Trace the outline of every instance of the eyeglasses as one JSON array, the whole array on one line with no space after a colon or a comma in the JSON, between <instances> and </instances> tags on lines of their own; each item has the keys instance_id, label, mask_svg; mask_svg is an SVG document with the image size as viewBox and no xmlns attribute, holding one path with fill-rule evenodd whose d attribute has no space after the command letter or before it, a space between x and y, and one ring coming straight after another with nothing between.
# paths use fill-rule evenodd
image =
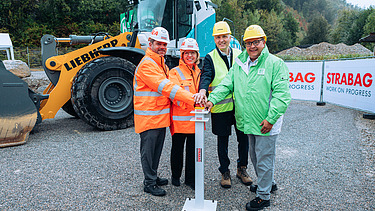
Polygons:
<instances>
[{"instance_id":1,"label":"eyeglasses","mask_svg":"<svg viewBox=\"0 0 375 211\"><path fill-rule=\"evenodd\" d=\"M265 39L258 39L260 40L256 40L252 42L248 41L249 42L245 42L246 46L247 47L251 47L251 46L253 43L256 48L260 43L260 42L264 40Z\"/></svg>"}]
</instances>

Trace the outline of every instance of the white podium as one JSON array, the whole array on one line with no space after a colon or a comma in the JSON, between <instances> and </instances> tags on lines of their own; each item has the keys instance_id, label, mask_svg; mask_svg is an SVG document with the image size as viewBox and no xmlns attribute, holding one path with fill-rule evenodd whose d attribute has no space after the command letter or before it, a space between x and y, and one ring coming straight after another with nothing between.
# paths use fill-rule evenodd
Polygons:
<instances>
[{"instance_id":1,"label":"white podium","mask_svg":"<svg viewBox=\"0 0 375 211\"><path fill-rule=\"evenodd\" d=\"M204 123L210 119L204 116L209 113L209 111L205 111L203 107L196 107L194 111L190 112L195 114L195 117L190 120L195 122L195 199L187 198L184 205L182 211L187 211L210 210L216 210L217 205L217 201L211 200L204 200Z\"/></svg>"}]
</instances>

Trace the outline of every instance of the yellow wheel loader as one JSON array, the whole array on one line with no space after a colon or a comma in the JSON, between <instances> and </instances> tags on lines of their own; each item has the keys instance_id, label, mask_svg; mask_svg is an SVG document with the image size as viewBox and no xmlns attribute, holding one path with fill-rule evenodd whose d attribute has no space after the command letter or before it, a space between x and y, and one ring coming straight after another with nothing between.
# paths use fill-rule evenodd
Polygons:
<instances>
[{"instance_id":1,"label":"yellow wheel loader","mask_svg":"<svg viewBox=\"0 0 375 211\"><path fill-rule=\"evenodd\" d=\"M102 130L113 130L126 128L133 125L133 81L133 76L136 66L141 60L145 53L141 48L136 33L126 32L114 37L102 33L94 36L78 36L72 35L68 38L57 38L51 35L44 35L41 40L42 52L42 64L50 83L42 94L35 93L29 89L26 83L5 69L4 64L0 63L1 90L0 95L1 99L0 110L0 146L5 147L24 143L28 134L36 124L45 119L54 118L59 109L63 108L67 113L80 118L90 125ZM56 49L57 43L69 42L71 45L89 43L90 45L63 55L57 55Z\"/></svg>"},{"instance_id":2,"label":"yellow wheel loader","mask_svg":"<svg viewBox=\"0 0 375 211\"><path fill-rule=\"evenodd\" d=\"M45 119L53 119L60 108L72 115L80 118L89 124L101 130L113 130L126 128L133 125L133 75L136 67L144 55L148 44L148 39L154 27L161 26L169 30L171 41L167 47L166 62L170 68L178 65L180 55L179 47L185 38L194 38L199 42L201 59L216 46L211 36L213 26L216 21L215 10L217 6L209 0L133 0L133 7L121 16L121 29L123 33L113 38L103 32L93 36L79 36L71 35L67 38L57 38L51 35L44 35L41 40L42 52L42 65L50 81L49 85L42 94L35 93L28 88L27 84L5 69L4 65L0 62L0 147L24 143L28 134L36 124ZM57 55L56 46L61 43L78 44L90 44L85 47L63 55ZM241 47L238 41L232 36L231 46L236 48Z\"/></svg>"}]
</instances>

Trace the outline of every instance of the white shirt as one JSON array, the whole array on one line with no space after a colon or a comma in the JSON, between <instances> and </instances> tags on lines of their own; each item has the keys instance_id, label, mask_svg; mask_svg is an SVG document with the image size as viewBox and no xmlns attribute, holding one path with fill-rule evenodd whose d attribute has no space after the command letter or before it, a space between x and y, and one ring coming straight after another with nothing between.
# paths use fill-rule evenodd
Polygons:
<instances>
[{"instance_id":1,"label":"white shirt","mask_svg":"<svg viewBox=\"0 0 375 211\"><path fill-rule=\"evenodd\" d=\"M228 61L229 67L231 67L231 62L230 57L231 53L231 49L229 46L229 52L228 56L227 54L223 52L219 49L219 53L220 51L221 55L226 56L226 57Z\"/></svg>"}]
</instances>

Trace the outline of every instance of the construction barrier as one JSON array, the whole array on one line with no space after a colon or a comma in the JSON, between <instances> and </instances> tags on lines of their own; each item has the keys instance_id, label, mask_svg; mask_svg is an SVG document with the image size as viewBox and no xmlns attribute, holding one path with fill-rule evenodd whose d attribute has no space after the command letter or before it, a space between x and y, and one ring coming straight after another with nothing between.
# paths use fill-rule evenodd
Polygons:
<instances>
[{"instance_id":1,"label":"construction barrier","mask_svg":"<svg viewBox=\"0 0 375 211\"><path fill-rule=\"evenodd\" d=\"M290 91L293 99L313 101L321 101L330 103L367 112L375 113L375 85L374 81L375 73L375 57L365 57L367 58L314 61L301 61L285 62L289 69L289 73Z\"/></svg>"}]
</instances>

